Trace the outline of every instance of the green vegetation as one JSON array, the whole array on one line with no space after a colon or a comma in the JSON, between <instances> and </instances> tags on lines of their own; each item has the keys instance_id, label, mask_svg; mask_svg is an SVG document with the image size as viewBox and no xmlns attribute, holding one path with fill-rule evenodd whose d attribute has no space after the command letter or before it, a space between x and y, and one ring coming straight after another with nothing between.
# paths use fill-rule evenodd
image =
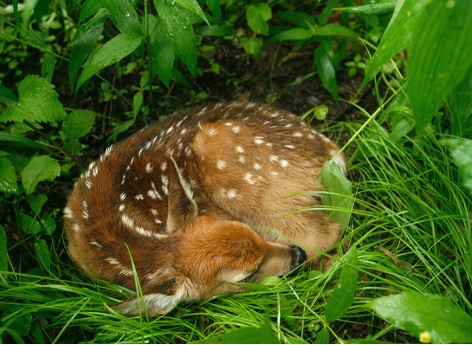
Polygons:
<instances>
[{"instance_id":1,"label":"green vegetation","mask_svg":"<svg viewBox=\"0 0 472 345\"><path fill-rule=\"evenodd\" d=\"M258 342L311 343L374 342L470 342L472 325L472 59L472 8L467 0L290 1L247 2L236 0L97 1L14 0L11 5L0 1L0 303L0 338L1 342L77 343ZM80 171L104 149L107 142L116 140L161 116L220 97L198 84L215 77L234 91L244 87L247 75L238 76L223 64L225 58L245 66L263 59L268 50L274 53L264 100L284 108L274 81L283 61L302 57L304 64L314 66L306 76L286 83L287 89L311 80L322 85L328 101L306 110L305 120L311 119L320 130L338 138L349 161L349 176L353 186L337 185L337 173L327 164L323 177L328 191L322 194L328 208L345 226L344 237L326 258L334 262L326 271L305 271L283 278L268 277L243 294L215 297L199 303L180 305L166 315L154 318L124 318L107 307L132 295L130 290L86 277L68 256L63 233L62 209L67 195ZM371 89L371 102L343 97L341 91L353 83L360 93ZM356 115L335 122L329 117L334 108L343 105ZM237 57L223 53L237 48Z\"/></svg>"}]
</instances>

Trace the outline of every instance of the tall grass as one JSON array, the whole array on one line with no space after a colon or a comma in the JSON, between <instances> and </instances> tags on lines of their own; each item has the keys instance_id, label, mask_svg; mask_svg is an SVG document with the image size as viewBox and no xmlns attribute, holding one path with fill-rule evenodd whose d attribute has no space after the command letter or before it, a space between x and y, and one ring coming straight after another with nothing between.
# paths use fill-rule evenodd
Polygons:
<instances>
[{"instance_id":1,"label":"tall grass","mask_svg":"<svg viewBox=\"0 0 472 345\"><path fill-rule=\"evenodd\" d=\"M427 292L447 296L468 312L472 313L470 213L472 206L471 198L459 185L457 171L441 141L446 135L431 129L421 138L405 136L399 138L390 134L381 124L372 121L352 143L353 153L350 158L350 176L354 183L355 206L349 227L337 247L333 265L325 272L304 270L295 275L281 279L269 279L265 283L253 285L250 291L236 295L217 296L203 302L180 305L166 315L154 318L126 318L111 311L107 306L128 297L131 292L109 283L93 281L83 275L68 259L64 249L51 253L56 259L51 272L34 271L26 274L19 269L0 272L0 310L4 312L0 337L4 341L48 342L143 343L195 342L214 337L233 330L261 326L268 323L279 341L288 343L315 342L323 331L327 330L330 342L340 342L360 338L393 342L410 342L411 338L376 316L365 304L374 298L402 291ZM342 319L332 322L326 322L324 311L342 267L341 260L344 252L354 243L357 248L359 277L354 303ZM352 134L359 126L355 123L333 126L331 130L348 129ZM64 248L64 243L58 243L57 248Z\"/></svg>"}]
</instances>

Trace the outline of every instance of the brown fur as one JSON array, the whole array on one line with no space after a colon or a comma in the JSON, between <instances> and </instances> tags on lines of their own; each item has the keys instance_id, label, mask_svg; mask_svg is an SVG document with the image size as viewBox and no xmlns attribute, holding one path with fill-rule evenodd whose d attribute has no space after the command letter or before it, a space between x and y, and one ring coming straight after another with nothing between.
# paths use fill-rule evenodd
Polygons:
<instances>
[{"instance_id":1,"label":"brown fur","mask_svg":"<svg viewBox=\"0 0 472 345\"><path fill-rule=\"evenodd\" d=\"M317 198L305 195L286 196L299 192L323 190L318 178L324 162L334 157L339 150L335 144L303 123L294 115L265 105L230 103L200 108L147 127L138 133L108 149L79 180L69 198L65 213L65 223L69 240L69 250L73 259L89 274L135 289L133 263L144 295L141 299L135 296L113 308L126 315L138 315L145 305L148 315L163 314L181 301L202 299L220 293L242 291L241 287L231 283L238 281L256 281L268 275L285 275L304 260L303 249L312 263L316 262L321 252L329 249L339 238L339 224L331 221L323 211L290 212L319 204ZM343 158L337 161L345 169Z\"/></svg>"}]
</instances>

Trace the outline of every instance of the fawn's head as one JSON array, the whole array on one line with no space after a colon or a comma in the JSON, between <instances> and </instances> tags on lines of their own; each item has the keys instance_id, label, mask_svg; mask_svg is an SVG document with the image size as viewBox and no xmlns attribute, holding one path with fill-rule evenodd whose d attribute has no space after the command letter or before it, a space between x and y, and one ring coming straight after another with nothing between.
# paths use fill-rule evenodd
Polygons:
<instances>
[{"instance_id":1,"label":"fawn's head","mask_svg":"<svg viewBox=\"0 0 472 345\"><path fill-rule=\"evenodd\" d=\"M169 234L168 245L152 252L153 246L142 246L149 257L145 261L139 260L134 263L138 272L147 270L146 279L140 279L142 296L135 295L121 303L111 307L118 312L127 315L139 315L145 311L148 315L164 314L182 301L201 300L221 293L242 292L244 288L233 283L242 282L256 282L265 276L280 276L286 274L305 261L306 257L305 252L299 247L264 241L249 225L234 221L219 221L203 215L199 215L197 204L184 177L173 158L169 157L174 173L170 174L169 183L167 230ZM150 263L153 257L157 259L157 266ZM149 267L154 267L154 272L149 272Z\"/></svg>"}]
</instances>

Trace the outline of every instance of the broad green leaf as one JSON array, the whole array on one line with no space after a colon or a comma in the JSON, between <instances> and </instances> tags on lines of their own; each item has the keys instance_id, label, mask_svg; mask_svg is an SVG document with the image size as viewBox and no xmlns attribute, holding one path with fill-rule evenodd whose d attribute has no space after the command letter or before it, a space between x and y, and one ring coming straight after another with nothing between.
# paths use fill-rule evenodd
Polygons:
<instances>
[{"instance_id":1,"label":"broad green leaf","mask_svg":"<svg viewBox=\"0 0 472 345\"><path fill-rule=\"evenodd\" d=\"M207 0L206 3L212 14L216 23L221 23L222 21L222 14L221 9L220 0Z\"/></svg>"},{"instance_id":2,"label":"broad green leaf","mask_svg":"<svg viewBox=\"0 0 472 345\"><path fill-rule=\"evenodd\" d=\"M56 222L56 220L51 214L47 213L43 215L42 216L39 221L43 229L43 233L50 236L54 233L57 227Z\"/></svg>"},{"instance_id":3,"label":"broad green leaf","mask_svg":"<svg viewBox=\"0 0 472 345\"><path fill-rule=\"evenodd\" d=\"M59 176L61 169L60 165L58 161L48 156L42 155L44 156L40 156L32 158L30 162L21 172L22 179L23 185L26 190L26 194L31 194L34 190L37 184L42 181L47 180L52 180Z\"/></svg>"},{"instance_id":4,"label":"broad green leaf","mask_svg":"<svg viewBox=\"0 0 472 345\"><path fill-rule=\"evenodd\" d=\"M43 147L42 145L35 141L21 135L14 134L5 132L0 132L0 142L4 141L7 142L20 144L22 146L34 148L39 148Z\"/></svg>"},{"instance_id":5,"label":"broad green leaf","mask_svg":"<svg viewBox=\"0 0 472 345\"><path fill-rule=\"evenodd\" d=\"M77 90L86 81L102 69L119 61L133 52L142 42L142 38L131 35L121 33L116 36L97 49L84 68L80 77L77 83Z\"/></svg>"},{"instance_id":6,"label":"broad green leaf","mask_svg":"<svg viewBox=\"0 0 472 345\"><path fill-rule=\"evenodd\" d=\"M321 174L321 181L328 193L321 195L322 203L325 205L329 205L340 209L329 213L332 218L341 224L342 231L344 231L348 225L351 214L354 201L352 197L352 184L344 175L336 162L328 161L324 163Z\"/></svg>"},{"instance_id":7,"label":"broad green leaf","mask_svg":"<svg viewBox=\"0 0 472 345\"><path fill-rule=\"evenodd\" d=\"M269 5L265 3L259 3L255 5L249 5L246 11L246 17L249 27L255 32L264 35L269 35L269 26L266 22L272 18L272 13L271 9Z\"/></svg>"},{"instance_id":8,"label":"broad green leaf","mask_svg":"<svg viewBox=\"0 0 472 345\"><path fill-rule=\"evenodd\" d=\"M134 95L133 100L133 114L135 118L138 114L140 110L143 103L143 93L140 91L139 91Z\"/></svg>"},{"instance_id":9,"label":"broad green leaf","mask_svg":"<svg viewBox=\"0 0 472 345\"><path fill-rule=\"evenodd\" d=\"M113 133L108 137L106 141L108 142L116 140L116 139L118 136L120 134L126 131L135 123L135 119L131 119L115 127Z\"/></svg>"},{"instance_id":10,"label":"broad green leaf","mask_svg":"<svg viewBox=\"0 0 472 345\"><path fill-rule=\"evenodd\" d=\"M42 230L42 228L39 222L34 218L20 211L16 213L16 220L17 224L22 231L26 234L30 235L34 235L39 234Z\"/></svg>"},{"instance_id":11,"label":"broad green leaf","mask_svg":"<svg viewBox=\"0 0 472 345\"><path fill-rule=\"evenodd\" d=\"M327 328L325 327L323 327L319 332L316 339L315 344L329 344L330 342L329 336L329 332Z\"/></svg>"},{"instance_id":12,"label":"broad green leaf","mask_svg":"<svg viewBox=\"0 0 472 345\"><path fill-rule=\"evenodd\" d=\"M52 0L38 0L34 8L34 16L36 20L36 21L41 22L42 17L49 11L49 5L51 4Z\"/></svg>"},{"instance_id":13,"label":"broad green leaf","mask_svg":"<svg viewBox=\"0 0 472 345\"><path fill-rule=\"evenodd\" d=\"M91 16L98 12L99 10L103 8L103 6L99 1L95 0L87 0L82 4L79 19L79 23L81 23Z\"/></svg>"},{"instance_id":14,"label":"broad green leaf","mask_svg":"<svg viewBox=\"0 0 472 345\"><path fill-rule=\"evenodd\" d=\"M62 124L62 130L66 138L68 138L72 140L76 140L88 134L92 128L97 115L95 112L87 110L74 110L65 119Z\"/></svg>"},{"instance_id":15,"label":"broad green leaf","mask_svg":"<svg viewBox=\"0 0 472 345\"><path fill-rule=\"evenodd\" d=\"M207 25L210 25L206 18L206 17L200 6L196 0L174 0L178 5L187 10L197 15L205 21Z\"/></svg>"},{"instance_id":16,"label":"broad green leaf","mask_svg":"<svg viewBox=\"0 0 472 345\"><path fill-rule=\"evenodd\" d=\"M245 52L248 54L252 54L253 55L257 58L259 58L262 52L264 43L263 42L260 38L256 37L252 38L247 38L245 37L241 39L241 43L243 47Z\"/></svg>"},{"instance_id":17,"label":"broad green leaf","mask_svg":"<svg viewBox=\"0 0 472 345\"><path fill-rule=\"evenodd\" d=\"M224 334L218 335L199 341L195 342L197 344L265 344L280 344L280 342L274 333L269 325L266 325L262 327L247 327L225 332Z\"/></svg>"},{"instance_id":18,"label":"broad green leaf","mask_svg":"<svg viewBox=\"0 0 472 345\"><path fill-rule=\"evenodd\" d=\"M271 37L269 40L267 40L268 43L280 41L286 41L303 40L310 39L314 35L312 30L305 29L301 28L292 28L294 29L289 29Z\"/></svg>"},{"instance_id":19,"label":"broad green leaf","mask_svg":"<svg viewBox=\"0 0 472 345\"><path fill-rule=\"evenodd\" d=\"M328 53L323 45L320 45L315 51L315 64L321 81L323 85L330 93L336 101L339 99L339 96L337 88L337 84L334 65Z\"/></svg>"},{"instance_id":20,"label":"broad green leaf","mask_svg":"<svg viewBox=\"0 0 472 345\"><path fill-rule=\"evenodd\" d=\"M43 62L41 66L41 77L45 78L48 82L51 82L54 72L56 62L56 58L54 54L47 52L44 56Z\"/></svg>"},{"instance_id":21,"label":"broad green leaf","mask_svg":"<svg viewBox=\"0 0 472 345\"><path fill-rule=\"evenodd\" d=\"M99 0L98 2L100 3L107 9L109 17L121 33L127 34L133 36L142 37L143 33L141 25L135 8L130 0Z\"/></svg>"},{"instance_id":22,"label":"broad green leaf","mask_svg":"<svg viewBox=\"0 0 472 345\"><path fill-rule=\"evenodd\" d=\"M449 148L451 156L455 163L458 165L459 169L460 176L462 183L469 191L472 195L472 140L466 139L449 139L443 140Z\"/></svg>"},{"instance_id":23,"label":"broad green leaf","mask_svg":"<svg viewBox=\"0 0 472 345\"><path fill-rule=\"evenodd\" d=\"M353 13L361 13L369 15L375 15L393 12L398 1L399 0L390 0L386 1L372 4L356 6L338 8L334 9Z\"/></svg>"},{"instance_id":24,"label":"broad green leaf","mask_svg":"<svg viewBox=\"0 0 472 345\"><path fill-rule=\"evenodd\" d=\"M192 24L185 9L177 5L175 1L163 0L154 0L154 4L161 19L170 41L174 48L177 55L187 66L192 75L195 76L197 69L197 51L195 35Z\"/></svg>"},{"instance_id":25,"label":"broad green leaf","mask_svg":"<svg viewBox=\"0 0 472 345\"><path fill-rule=\"evenodd\" d=\"M325 309L325 316L328 321L334 321L343 317L347 312L354 301L358 278L357 261L357 250L354 244L349 251L345 255L344 265L337 283L334 287Z\"/></svg>"},{"instance_id":26,"label":"broad green leaf","mask_svg":"<svg viewBox=\"0 0 472 345\"><path fill-rule=\"evenodd\" d=\"M472 69L471 67L462 82L457 85L449 95L447 103L451 114L451 120L452 124L451 129L451 134L455 136L472 138L472 107L471 109L472 101Z\"/></svg>"},{"instance_id":27,"label":"broad green leaf","mask_svg":"<svg viewBox=\"0 0 472 345\"><path fill-rule=\"evenodd\" d=\"M426 339L429 337L431 343L470 343L472 336L472 317L463 310L448 299L438 295L423 294L416 292L405 292L401 294L381 297L367 304L367 306L371 308L383 318L395 325L395 327L400 328L408 332L411 336Z\"/></svg>"},{"instance_id":28,"label":"broad green leaf","mask_svg":"<svg viewBox=\"0 0 472 345\"><path fill-rule=\"evenodd\" d=\"M45 194L36 194L32 195L28 195L26 198L26 202L27 201L31 209L34 213L39 214L44 204L47 202L48 198Z\"/></svg>"},{"instance_id":29,"label":"broad green leaf","mask_svg":"<svg viewBox=\"0 0 472 345\"><path fill-rule=\"evenodd\" d=\"M8 257L7 244L7 240L6 233L4 228L1 224L0 227L0 271L4 272L8 271ZM2 277L2 275L0 272L0 277Z\"/></svg>"},{"instance_id":30,"label":"broad green leaf","mask_svg":"<svg viewBox=\"0 0 472 345\"><path fill-rule=\"evenodd\" d=\"M428 124L448 93L461 81L472 66L472 5L470 0L435 0L426 6L420 15L411 42L407 71L408 85L408 93L418 130L420 131Z\"/></svg>"},{"instance_id":31,"label":"broad green leaf","mask_svg":"<svg viewBox=\"0 0 472 345\"><path fill-rule=\"evenodd\" d=\"M107 18L107 13L105 9L101 10L91 19L87 23L79 25L76 33L71 43L72 47L68 68L69 78L69 82L71 90L74 90L77 74L82 67L87 57L95 46L96 42L102 33L104 27L104 23Z\"/></svg>"},{"instance_id":32,"label":"broad green leaf","mask_svg":"<svg viewBox=\"0 0 472 345\"><path fill-rule=\"evenodd\" d=\"M277 18L280 18L288 21L302 28L306 29L310 29L316 26L317 26L317 24L313 16L308 13L293 11L287 11L285 12L277 13Z\"/></svg>"},{"instance_id":33,"label":"broad green leaf","mask_svg":"<svg viewBox=\"0 0 472 345\"><path fill-rule=\"evenodd\" d=\"M14 167L9 159L5 157L0 157L0 192L7 193L18 193L18 188L17 179Z\"/></svg>"},{"instance_id":34,"label":"broad green leaf","mask_svg":"<svg viewBox=\"0 0 472 345\"><path fill-rule=\"evenodd\" d=\"M41 239L39 239L34 243L34 247L38 258L41 264L46 270L50 270L51 258L51 257L48 246L45 240Z\"/></svg>"},{"instance_id":35,"label":"broad green leaf","mask_svg":"<svg viewBox=\"0 0 472 345\"><path fill-rule=\"evenodd\" d=\"M327 24L318 28L315 30L315 34L319 36L341 36L353 38L357 38L358 37L356 33L352 30L346 27L336 24L332 23L334 24Z\"/></svg>"},{"instance_id":36,"label":"broad green leaf","mask_svg":"<svg viewBox=\"0 0 472 345\"><path fill-rule=\"evenodd\" d=\"M169 37L163 27L162 21L159 18L156 23L156 27L150 39L150 55L152 70L152 74L151 78L153 78L157 72L161 81L168 87L170 80L175 57L175 52L174 47Z\"/></svg>"},{"instance_id":37,"label":"broad green leaf","mask_svg":"<svg viewBox=\"0 0 472 345\"><path fill-rule=\"evenodd\" d=\"M15 93L9 88L2 85L0 85L0 101L4 103L9 106L15 104L18 100L18 99Z\"/></svg>"},{"instance_id":38,"label":"broad green leaf","mask_svg":"<svg viewBox=\"0 0 472 345\"><path fill-rule=\"evenodd\" d=\"M31 29L25 29L21 28L20 30L21 38L29 45L38 49L46 48L46 42L44 36L41 32Z\"/></svg>"},{"instance_id":39,"label":"broad green leaf","mask_svg":"<svg viewBox=\"0 0 472 345\"><path fill-rule=\"evenodd\" d=\"M224 25L212 25L211 27L205 26L199 27L197 30L198 33L204 36L223 37L231 36L235 33L234 29L228 26Z\"/></svg>"},{"instance_id":40,"label":"broad green leaf","mask_svg":"<svg viewBox=\"0 0 472 345\"><path fill-rule=\"evenodd\" d=\"M29 332L32 322L32 315L28 312L24 312L20 309L21 310L16 310L4 312L2 316L1 322L2 326L10 329L14 331L21 336L27 336Z\"/></svg>"},{"instance_id":41,"label":"broad green leaf","mask_svg":"<svg viewBox=\"0 0 472 345\"><path fill-rule=\"evenodd\" d=\"M382 67L386 63L399 52L403 49L407 47L410 42L412 33L416 25L417 18L422 11L425 5L433 0L398 0L392 17L387 28L384 33L380 43L372 59L366 64L365 75L361 88L364 87L379 71Z\"/></svg>"},{"instance_id":42,"label":"broad green leaf","mask_svg":"<svg viewBox=\"0 0 472 345\"><path fill-rule=\"evenodd\" d=\"M11 121L22 122L25 120L32 122L56 122L62 120L66 115L62 105L57 99L59 95L54 90L54 86L48 82L43 78L32 75L28 75L18 85L19 100L16 104L9 107L0 115L0 122L6 122Z\"/></svg>"}]
</instances>

